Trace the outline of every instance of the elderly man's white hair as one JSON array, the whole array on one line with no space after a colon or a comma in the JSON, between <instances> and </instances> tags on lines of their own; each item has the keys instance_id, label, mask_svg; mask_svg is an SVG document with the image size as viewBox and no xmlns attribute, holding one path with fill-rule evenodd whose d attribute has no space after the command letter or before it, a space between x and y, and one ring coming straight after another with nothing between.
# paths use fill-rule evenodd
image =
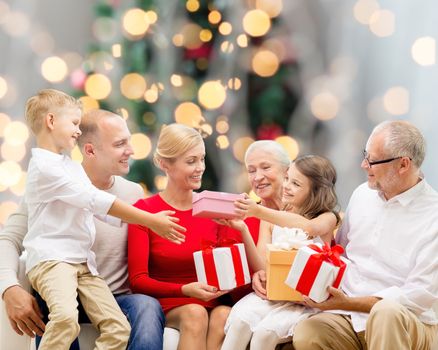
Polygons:
<instances>
[{"instance_id":1,"label":"elderly man's white hair","mask_svg":"<svg viewBox=\"0 0 438 350\"><path fill-rule=\"evenodd\" d=\"M244 159L246 165L248 156L253 152L257 150L262 150L271 154L273 159L278 162L285 167L289 167L291 161L287 152L282 145L275 141L271 140L259 140L254 142L247 148Z\"/></svg>"},{"instance_id":2,"label":"elderly man's white hair","mask_svg":"<svg viewBox=\"0 0 438 350\"><path fill-rule=\"evenodd\" d=\"M377 125L372 132L371 136L378 133L385 133L385 142L384 149L388 156L393 157L409 157L417 168L420 168L425 158L426 147L425 140L420 130L411 123L407 121L394 120L392 121L385 121Z\"/></svg>"}]
</instances>

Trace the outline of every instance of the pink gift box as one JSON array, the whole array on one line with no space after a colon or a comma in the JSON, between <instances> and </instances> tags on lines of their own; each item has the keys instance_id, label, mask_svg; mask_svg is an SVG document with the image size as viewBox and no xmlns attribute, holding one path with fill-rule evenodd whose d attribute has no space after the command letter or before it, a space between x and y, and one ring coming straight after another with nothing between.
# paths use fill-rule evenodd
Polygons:
<instances>
[{"instance_id":1,"label":"pink gift box","mask_svg":"<svg viewBox=\"0 0 438 350\"><path fill-rule=\"evenodd\" d=\"M251 278L243 243L238 243L223 247L207 248L193 253L197 277L199 282L202 282L212 286L216 286L220 290L230 290L243 285L251 283Z\"/></svg>"},{"instance_id":2,"label":"pink gift box","mask_svg":"<svg viewBox=\"0 0 438 350\"><path fill-rule=\"evenodd\" d=\"M340 256L344 249L338 245L331 247L327 244L323 246L317 244L299 248L285 282L287 285L312 299L314 301L319 303L326 300L330 295L326 289L330 286L339 288L347 266L348 260Z\"/></svg>"},{"instance_id":3,"label":"pink gift box","mask_svg":"<svg viewBox=\"0 0 438 350\"><path fill-rule=\"evenodd\" d=\"M241 199L245 198L243 194L236 194L221 192L209 191L205 190L201 192L193 194L193 206L192 215L199 217L219 219L232 219L238 217L235 213L234 201L241 198Z\"/></svg>"}]
</instances>

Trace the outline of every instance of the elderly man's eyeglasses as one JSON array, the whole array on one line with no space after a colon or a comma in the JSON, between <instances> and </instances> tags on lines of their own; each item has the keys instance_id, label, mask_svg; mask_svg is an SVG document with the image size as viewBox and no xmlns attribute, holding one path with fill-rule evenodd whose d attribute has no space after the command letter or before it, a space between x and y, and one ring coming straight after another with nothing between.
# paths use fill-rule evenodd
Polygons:
<instances>
[{"instance_id":1,"label":"elderly man's eyeglasses","mask_svg":"<svg viewBox=\"0 0 438 350\"><path fill-rule=\"evenodd\" d=\"M369 167L373 167L371 166L381 164L392 162L391 161L402 158L403 157L396 157L380 160L373 161L369 160L369 156L366 150L363 150L363 156L366 163Z\"/></svg>"}]
</instances>

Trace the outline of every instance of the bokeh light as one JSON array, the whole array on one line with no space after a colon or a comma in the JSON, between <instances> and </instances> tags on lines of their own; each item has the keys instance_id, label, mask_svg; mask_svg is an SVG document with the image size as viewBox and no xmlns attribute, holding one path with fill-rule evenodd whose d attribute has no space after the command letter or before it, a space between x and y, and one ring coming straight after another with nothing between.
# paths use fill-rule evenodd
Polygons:
<instances>
[{"instance_id":1,"label":"bokeh light","mask_svg":"<svg viewBox=\"0 0 438 350\"><path fill-rule=\"evenodd\" d=\"M1 157L2 155L3 160L10 161L18 162L22 161L24 157L26 154L26 148L24 143L19 145L13 145L9 143L5 142L1 145L0 151Z\"/></svg>"},{"instance_id":2,"label":"bokeh light","mask_svg":"<svg viewBox=\"0 0 438 350\"><path fill-rule=\"evenodd\" d=\"M199 127L202 122L204 121L204 117L202 116L202 112L200 107L194 103L190 102L183 102L177 106L174 113L175 121L178 123L184 124L191 127Z\"/></svg>"},{"instance_id":3,"label":"bokeh light","mask_svg":"<svg viewBox=\"0 0 438 350\"><path fill-rule=\"evenodd\" d=\"M93 109L98 109L100 105L99 106L99 102L95 99L89 96L83 96L78 99L82 102L83 111L86 112Z\"/></svg>"},{"instance_id":4,"label":"bokeh light","mask_svg":"<svg viewBox=\"0 0 438 350\"><path fill-rule=\"evenodd\" d=\"M218 148L223 149L227 149L229 147L230 143L228 137L225 135L219 135L216 140L216 144Z\"/></svg>"},{"instance_id":5,"label":"bokeh light","mask_svg":"<svg viewBox=\"0 0 438 350\"><path fill-rule=\"evenodd\" d=\"M157 175L154 179L154 183L158 191L161 191L165 189L168 181L166 176L161 175Z\"/></svg>"},{"instance_id":6,"label":"bokeh light","mask_svg":"<svg viewBox=\"0 0 438 350\"><path fill-rule=\"evenodd\" d=\"M181 32L183 39L183 44L186 48L190 49L194 49L199 48L202 44L202 42L200 38L200 34L202 30L202 28L198 25L194 23L188 23L183 26Z\"/></svg>"},{"instance_id":7,"label":"bokeh light","mask_svg":"<svg viewBox=\"0 0 438 350\"><path fill-rule=\"evenodd\" d=\"M14 185L9 188L11 192L17 196L23 196L25 192L26 182L27 176L27 172L22 172L19 181Z\"/></svg>"},{"instance_id":8,"label":"bokeh light","mask_svg":"<svg viewBox=\"0 0 438 350\"><path fill-rule=\"evenodd\" d=\"M222 17L219 11L215 10L214 10L210 12L208 16L208 19L211 24L217 24L221 21Z\"/></svg>"},{"instance_id":9,"label":"bokeh light","mask_svg":"<svg viewBox=\"0 0 438 350\"><path fill-rule=\"evenodd\" d=\"M317 118L321 120L329 120L334 118L338 114L340 106L339 105L339 99L333 94L329 92L323 92L318 94L313 97L310 103L311 110L313 115Z\"/></svg>"},{"instance_id":10,"label":"bokeh light","mask_svg":"<svg viewBox=\"0 0 438 350\"><path fill-rule=\"evenodd\" d=\"M113 44L111 49L113 57L118 58L122 56L122 49L121 44Z\"/></svg>"},{"instance_id":11,"label":"bokeh light","mask_svg":"<svg viewBox=\"0 0 438 350\"><path fill-rule=\"evenodd\" d=\"M236 77L234 78L230 78L227 85L229 89L235 90L239 90L241 87L242 83L240 79Z\"/></svg>"},{"instance_id":12,"label":"bokeh light","mask_svg":"<svg viewBox=\"0 0 438 350\"><path fill-rule=\"evenodd\" d=\"M154 103L158 100L159 96L159 92L158 87L154 84L153 84L150 89L146 90L144 94L144 98L146 102L150 103Z\"/></svg>"},{"instance_id":13,"label":"bokeh light","mask_svg":"<svg viewBox=\"0 0 438 350\"><path fill-rule=\"evenodd\" d=\"M259 9L255 9L250 11L246 13L243 19L243 27L246 33L254 37L259 37L264 35L269 31L271 24L270 18L267 13Z\"/></svg>"},{"instance_id":14,"label":"bokeh light","mask_svg":"<svg viewBox=\"0 0 438 350\"><path fill-rule=\"evenodd\" d=\"M416 63L422 66L428 66L436 64L436 42L435 38L431 37L422 37L417 39L416 39L411 49L411 53L413 58Z\"/></svg>"},{"instance_id":15,"label":"bokeh light","mask_svg":"<svg viewBox=\"0 0 438 350\"><path fill-rule=\"evenodd\" d=\"M237 139L233 145L233 154L236 159L243 164L244 160L244 156L249 145L255 141L250 137L242 137L238 139Z\"/></svg>"},{"instance_id":16,"label":"bokeh light","mask_svg":"<svg viewBox=\"0 0 438 350\"><path fill-rule=\"evenodd\" d=\"M228 122L228 118L225 116L219 116L216 123L216 131L220 134L224 134L228 132L230 127Z\"/></svg>"},{"instance_id":17,"label":"bokeh light","mask_svg":"<svg viewBox=\"0 0 438 350\"><path fill-rule=\"evenodd\" d=\"M354 6L353 10L354 18L360 23L366 25L368 25L370 21L371 16L377 11L380 9L380 6L376 0L358 0Z\"/></svg>"},{"instance_id":18,"label":"bokeh light","mask_svg":"<svg viewBox=\"0 0 438 350\"><path fill-rule=\"evenodd\" d=\"M293 138L289 136L280 136L275 139L275 141L279 143L284 147L288 154L291 160L293 160L296 158L300 151L298 142Z\"/></svg>"},{"instance_id":19,"label":"bokeh light","mask_svg":"<svg viewBox=\"0 0 438 350\"><path fill-rule=\"evenodd\" d=\"M283 5L282 0L256 0L256 6L255 4L256 9L262 10L263 11L269 15L269 17L273 18L278 16L281 12L283 8Z\"/></svg>"},{"instance_id":20,"label":"bokeh light","mask_svg":"<svg viewBox=\"0 0 438 350\"><path fill-rule=\"evenodd\" d=\"M18 121L13 121L5 126L3 133L5 142L13 146L18 146L24 144L28 140L29 136L29 130L25 123Z\"/></svg>"},{"instance_id":21,"label":"bokeh light","mask_svg":"<svg viewBox=\"0 0 438 350\"><path fill-rule=\"evenodd\" d=\"M152 144L150 138L144 134L140 133L133 133L131 139L131 143L134 153L132 156L133 159L143 159L147 157L150 153L152 149Z\"/></svg>"},{"instance_id":22,"label":"bokeh light","mask_svg":"<svg viewBox=\"0 0 438 350\"><path fill-rule=\"evenodd\" d=\"M216 109L223 105L225 101L226 97L226 93L225 89L219 81L208 81L203 83L200 88L198 92L198 98L201 105L208 109Z\"/></svg>"},{"instance_id":23,"label":"bokeh light","mask_svg":"<svg viewBox=\"0 0 438 350\"><path fill-rule=\"evenodd\" d=\"M200 4L199 4L198 0L188 0L186 3L186 9L190 12L195 12L200 8Z\"/></svg>"},{"instance_id":24,"label":"bokeh light","mask_svg":"<svg viewBox=\"0 0 438 350\"><path fill-rule=\"evenodd\" d=\"M248 46L248 39L247 35L243 34L240 34L237 38L237 42L238 46L239 46L243 48Z\"/></svg>"},{"instance_id":25,"label":"bokeh light","mask_svg":"<svg viewBox=\"0 0 438 350\"><path fill-rule=\"evenodd\" d=\"M138 8L133 8L125 12L122 19L122 24L125 31L130 35L136 37L140 37L145 34L149 27L149 22L148 15L142 9Z\"/></svg>"},{"instance_id":26,"label":"bokeh light","mask_svg":"<svg viewBox=\"0 0 438 350\"><path fill-rule=\"evenodd\" d=\"M255 54L252 60L252 68L255 73L263 77L268 77L274 75L277 71L279 67L279 60L277 56L271 51L267 50L258 50Z\"/></svg>"},{"instance_id":27,"label":"bokeh light","mask_svg":"<svg viewBox=\"0 0 438 350\"><path fill-rule=\"evenodd\" d=\"M227 22L222 22L219 26L219 28L218 29L221 34L225 36L231 34L232 30L232 26L231 23Z\"/></svg>"},{"instance_id":28,"label":"bokeh light","mask_svg":"<svg viewBox=\"0 0 438 350\"><path fill-rule=\"evenodd\" d=\"M146 12L146 15L150 24L152 24L156 23L158 19L158 15L155 11L151 10L150 10Z\"/></svg>"},{"instance_id":29,"label":"bokeh light","mask_svg":"<svg viewBox=\"0 0 438 350\"><path fill-rule=\"evenodd\" d=\"M16 37L20 37L26 35L29 31L31 26L30 21L28 15L22 12L18 11L10 11L3 24L3 29L11 36Z\"/></svg>"},{"instance_id":30,"label":"bokeh light","mask_svg":"<svg viewBox=\"0 0 438 350\"><path fill-rule=\"evenodd\" d=\"M11 161L5 161L0 163L0 185L2 185L8 187L12 186L18 183L22 175L22 170L20 166L17 162Z\"/></svg>"},{"instance_id":31,"label":"bokeh light","mask_svg":"<svg viewBox=\"0 0 438 350\"><path fill-rule=\"evenodd\" d=\"M60 82L64 80L67 75L68 71L67 65L65 61L61 58L57 56L52 56L44 60L41 66L41 72L44 78L48 81L54 83Z\"/></svg>"},{"instance_id":32,"label":"bokeh light","mask_svg":"<svg viewBox=\"0 0 438 350\"><path fill-rule=\"evenodd\" d=\"M373 13L369 21L369 28L376 36L381 37L386 37L390 36L394 33L395 29L395 17L394 13L388 10L378 10Z\"/></svg>"},{"instance_id":33,"label":"bokeh light","mask_svg":"<svg viewBox=\"0 0 438 350\"><path fill-rule=\"evenodd\" d=\"M120 82L120 90L123 96L129 99L137 99L142 98L145 92L147 86L144 77L137 73L129 73L122 78Z\"/></svg>"},{"instance_id":34,"label":"bokeh light","mask_svg":"<svg viewBox=\"0 0 438 350\"><path fill-rule=\"evenodd\" d=\"M97 100L104 99L109 96L112 88L110 79L106 76L102 74L97 73L89 75L85 83L85 92L91 97Z\"/></svg>"},{"instance_id":35,"label":"bokeh light","mask_svg":"<svg viewBox=\"0 0 438 350\"><path fill-rule=\"evenodd\" d=\"M212 32L208 29L202 29L199 34L200 40L203 42L209 42L213 37L213 36Z\"/></svg>"},{"instance_id":36,"label":"bokeh light","mask_svg":"<svg viewBox=\"0 0 438 350\"><path fill-rule=\"evenodd\" d=\"M383 97L383 105L386 111L393 115L403 115L408 113L410 104L409 91L403 87L397 86L387 90L387 91Z\"/></svg>"},{"instance_id":37,"label":"bokeh light","mask_svg":"<svg viewBox=\"0 0 438 350\"><path fill-rule=\"evenodd\" d=\"M0 137L3 137L4 135L4 130L6 127L11 121L10 117L6 114L4 113L0 113Z\"/></svg>"}]
</instances>

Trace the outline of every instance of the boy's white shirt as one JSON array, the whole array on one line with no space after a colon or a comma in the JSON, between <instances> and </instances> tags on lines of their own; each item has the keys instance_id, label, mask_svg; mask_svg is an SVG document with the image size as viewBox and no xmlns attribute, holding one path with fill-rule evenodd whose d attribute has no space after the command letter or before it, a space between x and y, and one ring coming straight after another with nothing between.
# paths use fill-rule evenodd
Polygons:
<instances>
[{"instance_id":1,"label":"boy's white shirt","mask_svg":"<svg viewBox=\"0 0 438 350\"><path fill-rule=\"evenodd\" d=\"M113 226L95 218L96 232L96 239L93 245L92 249L96 254L97 265L99 274L106 282L114 294L129 293L129 287L127 263L127 224L123 223L120 227ZM19 257L23 251L23 241L27 231L27 208L25 204L22 200L14 213L10 215L0 233L0 296L2 296L6 289L20 284L18 279L19 261ZM138 200L144 197L144 192L142 187L138 184L127 180L119 176L115 176L115 180L113 186L105 191L115 195L128 203L133 204Z\"/></svg>"},{"instance_id":2,"label":"boy's white shirt","mask_svg":"<svg viewBox=\"0 0 438 350\"><path fill-rule=\"evenodd\" d=\"M86 262L92 274L97 276L97 269L95 255L91 249L95 238L94 213L103 216L107 214L116 197L98 189L92 185L81 165L65 155L58 154L39 148L33 148L28 170L26 188L24 199L28 210L28 232L23 241L23 246L27 252L26 267L26 273L39 263L50 260L62 261L72 263L81 263ZM120 225L120 220L113 218L112 222Z\"/></svg>"}]
</instances>

